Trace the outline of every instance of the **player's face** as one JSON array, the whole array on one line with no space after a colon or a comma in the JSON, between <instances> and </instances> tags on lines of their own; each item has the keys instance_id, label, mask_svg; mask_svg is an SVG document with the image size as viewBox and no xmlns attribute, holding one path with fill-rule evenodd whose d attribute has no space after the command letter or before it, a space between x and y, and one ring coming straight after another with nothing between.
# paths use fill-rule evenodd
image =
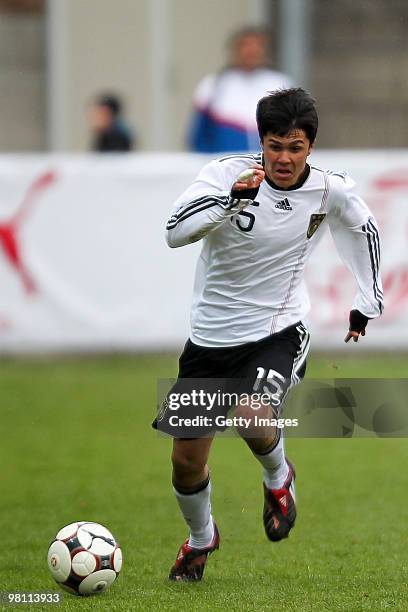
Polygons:
<instances>
[{"instance_id":1,"label":"player's face","mask_svg":"<svg viewBox=\"0 0 408 612\"><path fill-rule=\"evenodd\" d=\"M296 184L305 169L307 157L311 151L312 146L304 131L299 129L294 131L283 137L274 134L269 132L264 136L262 144L264 154L265 172L268 178L279 187L283 188L287 188Z\"/></svg>"}]
</instances>

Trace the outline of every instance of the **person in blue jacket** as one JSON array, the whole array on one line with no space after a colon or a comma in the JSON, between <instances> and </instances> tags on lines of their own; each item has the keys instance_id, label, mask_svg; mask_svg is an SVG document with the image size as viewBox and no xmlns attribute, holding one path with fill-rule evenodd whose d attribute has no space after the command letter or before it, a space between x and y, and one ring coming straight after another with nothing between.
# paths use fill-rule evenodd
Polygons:
<instances>
[{"instance_id":1,"label":"person in blue jacket","mask_svg":"<svg viewBox=\"0 0 408 612\"><path fill-rule=\"evenodd\" d=\"M271 69L268 64L268 47L269 39L267 31L259 28L246 28L234 34L230 43L230 65L217 73L205 76L198 85L193 96L193 110L188 137L188 148L194 152L209 153L255 151L259 149L259 138L256 122L255 113L258 100L269 92L279 89L286 89L293 85L292 80L285 74Z\"/></svg>"}]
</instances>

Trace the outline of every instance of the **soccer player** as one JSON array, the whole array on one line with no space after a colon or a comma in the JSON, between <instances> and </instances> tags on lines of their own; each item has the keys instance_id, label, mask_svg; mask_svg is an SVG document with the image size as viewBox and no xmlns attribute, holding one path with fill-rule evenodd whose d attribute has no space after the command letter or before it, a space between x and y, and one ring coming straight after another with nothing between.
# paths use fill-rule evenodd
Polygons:
<instances>
[{"instance_id":1,"label":"soccer player","mask_svg":"<svg viewBox=\"0 0 408 612\"><path fill-rule=\"evenodd\" d=\"M191 320L191 335L180 358L179 379L244 379L256 390L261 382L278 391L281 408L287 391L304 377L309 346L309 335L306 319L309 301L303 278L306 262L325 226L329 225L338 252L355 277L358 290L350 311L349 327L345 340L357 342L365 333L367 321L382 314L383 291L379 274L380 249L377 225L367 206L355 191L353 181L346 174L323 170L306 163L317 134L318 120L314 99L303 89L293 88L272 93L259 101L256 115L262 151L259 155L241 154L224 157L206 164L192 184L177 200L167 226L167 240L170 247L179 247L203 239L203 247L197 265ZM189 527L190 535L180 549L169 577L173 580L200 581L209 554L219 547L220 536L211 511L211 483L207 462L214 432L202 437L174 437L172 458L174 491L181 511ZM274 542L286 538L295 522L294 467L285 456L283 438L276 427L265 436L251 437L240 431L253 454L263 467L264 504L263 519L267 537ZM167 416L160 415L155 423L160 425Z\"/></svg>"}]
</instances>

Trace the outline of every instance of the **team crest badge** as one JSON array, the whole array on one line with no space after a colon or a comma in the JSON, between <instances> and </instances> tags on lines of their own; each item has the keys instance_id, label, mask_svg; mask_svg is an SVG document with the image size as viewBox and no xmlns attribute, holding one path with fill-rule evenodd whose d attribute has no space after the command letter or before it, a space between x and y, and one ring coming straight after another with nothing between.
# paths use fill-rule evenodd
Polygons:
<instances>
[{"instance_id":1,"label":"team crest badge","mask_svg":"<svg viewBox=\"0 0 408 612\"><path fill-rule=\"evenodd\" d=\"M310 239L319 227L324 219L326 215L326 213L321 213L323 214L312 214L310 218L309 224L307 232L307 238Z\"/></svg>"}]
</instances>

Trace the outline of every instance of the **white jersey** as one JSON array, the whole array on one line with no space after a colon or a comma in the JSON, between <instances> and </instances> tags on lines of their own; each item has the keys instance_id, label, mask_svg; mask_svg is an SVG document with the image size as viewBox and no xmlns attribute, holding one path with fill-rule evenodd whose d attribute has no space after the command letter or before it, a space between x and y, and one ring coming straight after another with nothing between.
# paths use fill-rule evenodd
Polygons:
<instances>
[{"instance_id":1,"label":"white jersey","mask_svg":"<svg viewBox=\"0 0 408 612\"><path fill-rule=\"evenodd\" d=\"M354 191L354 182L344 173L335 173L311 166L306 180L297 187L285 190L276 187L264 179L255 200L233 200L230 194L232 186L241 172L262 161L262 156L246 154L225 157L211 162L203 168L194 182L176 201L172 215L167 224L167 241L170 247L178 247L203 239L203 246L197 265L191 316L191 340L198 345L209 347L234 346L263 338L305 318L310 308L310 303L303 277L306 263L325 226L329 226L340 256L352 272L357 282L358 292L351 307L372 319L382 313L383 292L379 273L380 247L377 225L366 204Z\"/></svg>"}]
</instances>

